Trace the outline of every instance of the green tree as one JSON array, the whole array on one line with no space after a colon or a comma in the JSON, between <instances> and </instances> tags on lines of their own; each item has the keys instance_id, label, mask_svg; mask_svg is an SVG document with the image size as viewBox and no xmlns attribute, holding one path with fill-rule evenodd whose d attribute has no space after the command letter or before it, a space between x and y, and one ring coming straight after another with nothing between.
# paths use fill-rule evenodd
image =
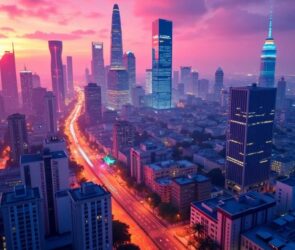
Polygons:
<instances>
[{"instance_id":1,"label":"green tree","mask_svg":"<svg viewBox=\"0 0 295 250\"><path fill-rule=\"evenodd\" d=\"M113 224L112 222L113 228L113 245L115 248L121 245L125 244L130 243L131 238L131 234L129 232L129 225L117 220L113 220Z\"/></svg>"}]
</instances>

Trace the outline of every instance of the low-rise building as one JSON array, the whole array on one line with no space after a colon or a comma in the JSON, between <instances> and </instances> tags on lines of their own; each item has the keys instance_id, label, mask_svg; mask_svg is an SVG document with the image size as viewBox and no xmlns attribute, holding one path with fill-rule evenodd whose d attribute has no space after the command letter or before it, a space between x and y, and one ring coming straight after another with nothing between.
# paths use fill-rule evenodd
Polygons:
<instances>
[{"instance_id":1,"label":"low-rise building","mask_svg":"<svg viewBox=\"0 0 295 250\"><path fill-rule=\"evenodd\" d=\"M275 197L276 197L277 205L277 210L278 214L281 214L286 213L292 210L295 211L295 177L289 177L291 178L286 178L281 180L277 180L275 188L276 192Z\"/></svg>"}]
</instances>

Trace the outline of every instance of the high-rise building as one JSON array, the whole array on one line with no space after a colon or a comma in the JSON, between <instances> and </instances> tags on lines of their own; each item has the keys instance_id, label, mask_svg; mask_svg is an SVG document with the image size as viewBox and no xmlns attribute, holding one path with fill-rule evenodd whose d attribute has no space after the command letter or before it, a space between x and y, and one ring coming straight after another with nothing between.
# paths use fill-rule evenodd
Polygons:
<instances>
[{"instance_id":1,"label":"high-rise building","mask_svg":"<svg viewBox=\"0 0 295 250\"><path fill-rule=\"evenodd\" d=\"M115 110L119 110L121 109L123 105L130 103L130 91L128 79L128 73L124 67L118 67L114 68L111 68L108 72L108 107L111 109Z\"/></svg>"},{"instance_id":2,"label":"high-rise building","mask_svg":"<svg viewBox=\"0 0 295 250\"><path fill-rule=\"evenodd\" d=\"M156 109L167 109L171 108L172 104L172 40L172 22L167 20L159 19L153 22L152 31L152 96L152 107Z\"/></svg>"},{"instance_id":3,"label":"high-rise building","mask_svg":"<svg viewBox=\"0 0 295 250\"><path fill-rule=\"evenodd\" d=\"M199 80L199 74L198 72L193 70L191 73L191 79L192 89L192 93L194 96L198 96L198 92Z\"/></svg>"},{"instance_id":4,"label":"high-rise building","mask_svg":"<svg viewBox=\"0 0 295 250\"><path fill-rule=\"evenodd\" d=\"M173 71L173 88L176 89L177 89L177 88L179 81L179 71Z\"/></svg>"},{"instance_id":5,"label":"high-rise building","mask_svg":"<svg viewBox=\"0 0 295 250\"><path fill-rule=\"evenodd\" d=\"M32 74L33 88L36 88L41 87L41 81L40 76L36 73L34 73Z\"/></svg>"},{"instance_id":6,"label":"high-rise building","mask_svg":"<svg viewBox=\"0 0 295 250\"><path fill-rule=\"evenodd\" d=\"M145 74L145 93L148 94L152 94L152 69L146 69Z\"/></svg>"},{"instance_id":7,"label":"high-rise building","mask_svg":"<svg viewBox=\"0 0 295 250\"><path fill-rule=\"evenodd\" d=\"M144 88L141 86L137 86L131 89L131 96L132 104L136 107L140 107L144 105L144 101L145 93Z\"/></svg>"},{"instance_id":8,"label":"high-rise building","mask_svg":"<svg viewBox=\"0 0 295 250\"><path fill-rule=\"evenodd\" d=\"M216 98L216 101L220 101L221 90L223 89L224 85L224 73L221 67L220 67L216 70L215 75L214 93Z\"/></svg>"},{"instance_id":9,"label":"high-rise building","mask_svg":"<svg viewBox=\"0 0 295 250\"><path fill-rule=\"evenodd\" d=\"M114 124L113 129L113 156L118 159L120 150L123 149L130 148L134 146L135 138L135 129L133 125L127 121L119 121Z\"/></svg>"},{"instance_id":10,"label":"high-rise building","mask_svg":"<svg viewBox=\"0 0 295 250\"><path fill-rule=\"evenodd\" d=\"M25 250L38 249L44 249L44 224L42 216L42 199L38 188L34 188L26 187L22 185L17 185L12 192L3 193L1 200L1 206L3 221L5 236L5 247L2 249L21 249Z\"/></svg>"},{"instance_id":11,"label":"high-rise building","mask_svg":"<svg viewBox=\"0 0 295 250\"><path fill-rule=\"evenodd\" d=\"M129 88L131 89L135 87L136 85L136 59L134 53L130 51L129 51L125 53L123 57L123 64L126 69L127 69L129 82Z\"/></svg>"},{"instance_id":12,"label":"high-rise building","mask_svg":"<svg viewBox=\"0 0 295 250\"><path fill-rule=\"evenodd\" d=\"M91 64L92 68L92 74L93 80L99 87L100 85L101 91L102 103L105 104L107 100L106 99L106 88L107 90L106 81L106 77L104 61L103 50L103 43L99 42L92 42L92 60Z\"/></svg>"},{"instance_id":13,"label":"high-rise building","mask_svg":"<svg viewBox=\"0 0 295 250\"><path fill-rule=\"evenodd\" d=\"M52 88L53 92L57 99L58 111L62 111L64 107L65 93L65 89L63 72L62 53L62 41L55 41L53 40L48 42L51 56L51 70L52 84Z\"/></svg>"},{"instance_id":14,"label":"high-rise building","mask_svg":"<svg viewBox=\"0 0 295 250\"><path fill-rule=\"evenodd\" d=\"M209 92L209 80L205 79L200 79L198 82L198 97L199 97L205 100L206 98L207 100L207 96Z\"/></svg>"},{"instance_id":15,"label":"high-rise building","mask_svg":"<svg viewBox=\"0 0 295 250\"><path fill-rule=\"evenodd\" d=\"M72 218L73 229L72 234L72 239L73 249L77 250L92 249L98 249L111 250L113 249L112 234L112 218L111 195L104 187L90 182L86 182L81 185L81 187L69 190L69 194L71 202Z\"/></svg>"},{"instance_id":16,"label":"high-rise building","mask_svg":"<svg viewBox=\"0 0 295 250\"><path fill-rule=\"evenodd\" d=\"M1 93L0 96L0 120L2 120L6 119L6 115L4 103L4 99Z\"/></svg>"},{"instance_id":17,"label":"high-rise building","mask_svg":"<svg viewBox=\"0 0 295 250\"><path fill-rule=\"evenodd\" d=\"M285 98L286 100L286 94L287 84L283 76L278 82L277 85L277 100L276 105L278 109L280 109L284 108Z\"/></svg>"},{"instance_id":18,"label":"high-rise building","mask_svg":"<svg viewBox=\"0 0 295 250\"><path fill-rule=\"evenodd\" d=\"M4 103L6 112L9 115L13 113L18 112L19 104L17 81L16 71L15 56L14 50L13 48L13 52L5 51L5 52L0 61L1 74L2 90L3 95L4 99Z\"/></svg>"},{"instance_id":19,"label":"high-rise building","mask_svg":"<svg viewBox=\"0 0 295 250\"><path fill-rule=\"evenodd\" d=\"M23 154L28 152L29 147L28 143L28 139L26 123L25 115L16 113L11 115L7 118L8 122L9 141L9 145L11 149L11 154L13 161L17 164L19 163L20 157Z\"/></svg>"},{"instance_id":20,"label":"high-rise building","mask_svg":"<svg viewBox=\"0 0 295 250\"><path fill-rule=\"evenodd\" d=\"M275 193L277 204L277 213L280 214L285 214L289 212L290 211L294 211L295 207L295 177L293 176L287 178L278 180L276 182L276 187L275 185L276 193Z\"/></svg>"},{"instance_id":21,"label":"high-rise building","mask_svg":"<svg viewBox=\"0 0 295 250\"><path fill-rule=\"evenodd\" d=\"M52 91L47 91L47 93L45 94L43 102L45 102L44 109L44 124L46 128L46 132L50 135L53 135L57 133L58 129L57 118L58 118L57 109L57 103L56 98Z\"/></svg>"},{"instance_id":22,"label":"high-rise building","mask_svg":"<svg viewBox=\"0 0 295 250\"><path fill-rule=\"evenodd\" d=\"M73 72L73 61L72 56L68 56L66 57L67 65L66 63L67 69L67 81L68 93L69 97L72 97L74 93L74 89Z\"/></svg>"},{"instance_id":23,"label":"high-rise building","mask_svg":"<svg viewBox=\"0 0 295 250\"><path fill-rule=\"evenodd\" d=\"M33 83L32 72L25 69L26 70L21 71L20 74L21 87L22 95L22 101L23 111L27 114L31 114L32 112L32 101Z\"/></svg>"},{"instance_id":24,"label":"high-rise building","mask_svg":"<svg viewBox=\"0 0 295 250\"><path fill-rule=\"evenodd\" d=\"M122 36L121 23L119 7L116 3L113 7L112 17L112 21L111 38L111 64L110 62L111 67L121 66L123 65L122 58L123 60Z\"/></svg>"},{"instance_id":25,"label":"high-rise building","mask_svg":"<svg viewBox=\"0 0 295 250\"><path fill-rule=\"evenodd\" d=\"M37 88L33 88L32 93L32 104L33 114L41 120L41 116L43 119L44 111L44 97L47 91L46 92L46 88L38 87Z\"/></svg>"},{"instance_id":26,"label":"high-rise building","mask_svg":"<svg viewBox=\"0 0 295 250\"><path fill-rule=\"evenodd\" d=\"M68 95L68 90L67 75L67 65L63 64L63 77L64 85L65 97L69 96Z\"/></svg>"},{"instance_id":27,"label":"high-rise building","mask_svg":"<svg viewBox=\"0 0 295 250\"><path fill-rule=\"evenodd\" d=\"M21 167L21 174L22 182L27 186L34 188L39 188L41 195L44 200L44 207L45 227L47 235L55 234L57 230L56 212L56 208L55 193L61 190L68 189L70 186L69 181L69 177L68 157L64 151L51 151L45 148L42 153L22 155L20 163Z\"/></svg>"},{"instance_id":28,"label":"high-rise building","mask_svg":"<svg viewBox=\"0 0 295 250\"><path fill-rule=\"evenodd\" d=\"M262 87L275 87L275 70L276 66L277 48L275 43L274 40L272 32L272 22L273 22L272 18L272 14L270 15L269 24L268 35L263 46L261 57L260 71L259 84Z\"/></svg>"},{"instance_id":29,"label":"high-rise building","mask_svg":"<svg viewBox=\"0 0 295 250\"><path fill-rule=\"evenodd\" d=\"M183 66L180 68L181 78L181 83L184 84L184 94L192 94L192 83L191 72L192 68L189 66Z\"/></svg>"},{"instance_id":30,"label":"high-rise building","mask_svg":"<svg viewBox=\"0 0 295 250\"><path fill-rule=\"evenodd\" d=\"M85 70L85 82L87 83L91 82L92 77L91 76L89 69L89 68L86 67Z\"/></svg>"},{"instance_id":31,"label":"high-rise building","mask_svg":"<svg viewBox=\"0 0 295 250\"><path fill-rule=\"evenodd\" d=\"M102 111L101 92L101 87L99 86L95 83L90 83L84 88L85 104L85 112L86 118L88 122L89 123L93 125L98 123L102 118Z\"/></svg>"},{"instance_id":32,"label":"high-rise building","mask_svg":"<svg viewBox=\"0 0 295 250\"><path fill-rule=\"evenodd\" d=\"M273 128L275 113L275 109L276 89L272 88L261 88L253 84L252 86L242 87L230 88L230 103L229 108L227 145L226 162L226 181L227 187L239 193L246 192L253 189L261 190L264 184L268 181L270 170L273 133Z\"/></svg>"}]
</instances>

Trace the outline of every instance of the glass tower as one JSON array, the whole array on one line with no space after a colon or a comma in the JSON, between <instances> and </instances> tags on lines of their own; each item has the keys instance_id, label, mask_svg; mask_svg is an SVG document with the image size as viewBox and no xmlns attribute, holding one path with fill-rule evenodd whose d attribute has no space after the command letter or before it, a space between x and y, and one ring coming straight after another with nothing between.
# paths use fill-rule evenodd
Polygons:
<instances>
[{"instance_id":1,"label":"glass tower","mask_svg":"<svg viewBox=\"0 0 295 250\"><path fill-rule=\"evenodd\" d=\"M152 104L153 108L158 109L167 109L171 108L172 98L172 22L167 20L159 19L154 21L152 27Z\"/></svg>"},{"instance_id":2,"label":"glass tower","mask_svg":"<svg viewBox=\"0 0 295 250\"><path fill-rule=\"evenodd\" d=\"M239 193L254 189L259 190L263 185L269 179L271 154L272 150L273 127L275 114L276 88L261 88L254 85L247 87L238 87L230 89L230 99L228 125L226 164L226 173L227 187Z\"/></svg>"},{"instance_id":3,"label":"glass tower","mask_svg":"<svg viewBox=\"0 0 295 250\"><path fill-rule=\"evenodd\" d=\"M274 87L275 85L275 77L276 57L277 51L276 44L275 44L272 32L272 16L271 14L269 22L269 26L268 37L267 37L263 46L261 57L260 74L259 81L259 85L262 87Z\"/></svg>"},{"instance_id":4,"label":"glass tower","mask_svg":"<svg viewBox=\"0 0 295 250\"><path fill-rule=\"evenodd\" d=\"M215 74L215 77L214 92L216 96L216 97L220 97L221 91L223 89L224 85L224 73L221 67L220 67L216 70Z\"/></svg>"}]
</instances>

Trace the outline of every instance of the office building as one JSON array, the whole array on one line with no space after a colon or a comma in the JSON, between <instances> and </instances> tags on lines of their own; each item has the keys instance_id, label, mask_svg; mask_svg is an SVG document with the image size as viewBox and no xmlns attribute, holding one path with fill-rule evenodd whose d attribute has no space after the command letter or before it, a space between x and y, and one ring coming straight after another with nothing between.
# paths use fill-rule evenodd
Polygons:
<instances>
[{"instance_id":1,"label":"office building","mask_svg":"<svg viewBox=\"0 0 295 250\"><path fill-rule=\"evenodd\" d=\"M283 76L278 82L277 85L277 98L276 105L277 109L284 109L284 105L286 97L287 84Z\"/></svg>"},{"instance_id":2,"label":"office building","mask_svg":"<svg viewBox=\"0 0 295 250\"><path fill-rule=\"evenodd\" d=\"M62 190L55 193L56 209L55 207L56 213L56 219L57 223L56 228L58 234L65 234L70 232L73 230L72 225L72 221L71 206L70 197L68 193L68 190Z\"/></svg>"},{"instance_id":3,"label":"office building","mask_svg":"<svg viewBox=\"0 0 295 250\"><path fill-rule=\"evenodd\" d=\"M192 68L189 66L183 66L181 67L180 68L180 75L181 73L180 79L181 79L180 81L183 85L184 83L184 94L192 94L192 77L191 72Z\"/></svg>"},{"instance_id":4,"label":"office building","mask_svg":"<svg viewBox=\"0 0 295 250\"><path fill-rule=\"evenodd\" d=\"M135 86L135 87L131 89L131 98L133 106L138 107L142 107L144 104L145 92L143 87L141 86Z\"/></svg>"},{"instance_id":5,"label":"office building","mask_svg":"<svg viewBox=\"0 0 295 250\"><path fill-rule=\"evenodd\" d=\"M204 226L203 234L208 237L217 242L221 249L226 250L240 250L240 238L241 234L255 227L272 221L275 215L276 204L275 200L271 195L254 192L249 192L238 197L228 196L212 198L207 200L191 203L191 212L190 223L191 225L200 224Z\"/></svg>"},{"instance_id":6,"label":"office building","mask_svg":"<svg viewBox=\"0 0 295 250\"><path fill-rule=\"evenodd\" d=\"M92 82L92 77L88 68L86 66L85 71L85 82L87 83Z\"/></svg>"},{"instance_id":7,"label":"office building","mask_svg":"<svg viewBox=\"0 0 295 250\"><path fill-rule=\"evenodd\" d=\"M226 108L228 107L229 97L229 93L226 89L222 89L221 92L221 107Z\"/></svg>"},{"instance_id":8,"label":"office building","mask_svg":"<svg viewBox=\"0 0 295 250\"><path fill-rule=\"evenodd\" d=\"M44 102L45 102L44 109L44 124L46 128L46 132L50 135L53 135L57 133L58 129L58 122L57 105L57 101L55 96L52 91L47 91L44 97L43 103Z\"/></svg>"},{"instance_id":9,"label":"office building","mask_svg":"<svg viewBox=\"0 0 295 250\"><path fill-rule=\"evenodd\" d=\"M63 77L65 93L65 99L68 95L68 90L67 75L67 65L64 64L63 67Z\"/></svg>"},{"instance_id":10,"label":"office building","mask_svg":"<svg viewBox=\"0 0 295 250\"><path fill-rule=\"evenodd\" d=\"M123 105L130 103L130 91L128 79L128 73L124 67L117 67L115 68L111 68L108 72L108 107L113 110L119 110L121 109Z\"/></svg>"},{"instance_id":11,"label":"office building","mask_svg":"<svg viewBox=\"0 0 295 250\"><path fill-rule=\"evenodd\" d=\"M22 155L20 163L21 167L21 176L22 180L25 185L34 188L36 187L40 189L41 196L44 200L44 212L45 230L47 235L52 235L56 233L58 224L56 214L56 206L55 193L62 190L69 188L69 174L68 157L64 151L51 151L45 148L42 153Z\"/></svg>"},{"instance_id":12,"label":"office building","mask_svg":"<svg viewBox=\"0 0 295 250\"><path fill-rule=\"evenodd\" d=\"M46 148L53 152L54 151L63 151L67 153L67 148L66 141L65 139L60 137L57 135L50 135L46 137L43 142L43 148Z\"/></svg>"},{"instance_id":13,"label":"office building","mask_svg":"<svg viewBox=\"0 0 295 250\"><path fill-rule=\"evenodd\" d=\"M226 177L227 187L238 193L253 189L260 190L269 179L270 170L273 134L273 128L275 113L275 109L276 89L272 88L261 88L253 84L252 86L242 87L230 88L230 99L228 119L228 129L226 161Z\"/></svg>"},{"instance_id":14,"label":"office building","mask_svg":"<svg viewBox=\"0 0 295 250\"><path fill-rule=\"evenodd\" d=\"M96 249L113 250L112 233L112 219L111 194L103 187L91 182L87 182L82 184L80 188L73 189L69 190L69 194L71 202L72 218L73 229L72 233L73 243L73 249L77 250Z\"/></svg>"},{"instance_id":15,"label":"office building","mask_svg":"<svg viewBox=\"0 0 295 250\"><path fill-rule=\"evenodd\" d=\"M264 87L275 87L275 73L276 65L277 49L276 45L274 41L272 29L273 29L273 24L272 13L269 20L269 24L268 35L263 46L262 52L261 55L260 74L259 79L259 86Z\"/></svg>"},{"instance_id":16,"label":"office building","mask_svg":"<svg viewBox=\"0 0 295 250\"><path fill-rule=\"evenodd\" d=\"M38 188L32 188L21 185L14 186L14 191L3 193L1 200L1 209L3 220L5 239L5 245L2 249L14 249L31 250L44 249L44 224L42 216L43 212L42 200Z\"/></svg>"},{"instance_id":17,"label":"office building","mask_svg":"<svg viewBox=\"0 0 295 250\"><path fill-rule=\"evenodd\" d=\"M200 79L198 82L198 97L203 98L201 99L206 100L209 92L209 80L205 79Z\"/></svg>"},{"instance_id":18,"label":"office building","mask_svg":"<svg viewBox=\"0 0 295 250\"><path fill-rule=\"evenodd\" d=\"M152 69L146 69L145 74L145 92L148 96L148 94L152 94Z\"/></svg>"},{"instance_id":19,"label":"office building","mask_svg":"<svg viewBox=\"0 0 295 250\"><path fill-rule=\"evenodd\" d=\"M199 80L199 73L197 71L193 70L191 73L191 77L192 91L192 95L196 96L196 97L198 96Z\"/></svg>"},{"instance_id":20,"label":"office building","mask_svg":"<svg viewBox=\"0 0 295 250\"><path fill-rule=\"evenodd\" d=\"M295 211L295 177L289 177L287 178L278 180L277 179L275 188L276 192L275 194L277 205L277 210L278 214L284 214L289 212L290 211Z\"/></svg>"},{"instance_id":21,"label":"office building","mask_svg":"<svg viewBox=\"0 0 295 250\"><path fill-rule=\"evenodd\" d=\"M9 115L13 113L18 112L19 104L18 92L17 81L16 71L15 56L14 50L13 48L13 52L5 51L5 52L0 61L1 74L2 90L3 95L4 99L4 104L6 112Z\"/></svg>"},{"instance_id":22,"label":"office building","mask_svg":"<svg viewBox=\"0 0 295 250\"><path fill-rule=\"evenodd\" d=\"M173 88L176 89L177 89L177 88L179 81L179 71L173 71Z\"/></svg>"},{"instance_id":23,"label":"office building","mask_svg":"<svg viewBox=\"0 0 295 250\"><path fill-rule=\"evenodd\" d=\"M130 51L127 51L123 56L123 64L126 69L127 69L129 82L129 88L131 89L135 87L136 85L136 59L134 53Z\"/></svg>"},{"instance_id":24,"label":"office building","mask_svg":"<svg viewBox=\"0 0 295 250\"><path fill-rule=\"evenodd\" d=\"M119 121L114 124L113 129L113 156L118 159L120 150L128 148L130 148L135 145L134 144L135 140L135 135L136 131L133 125L127 121Z\"/></svg>"},{"instance_id":25,"label":"office building","mask_svg":"<svg viewBox=\"0 0 295 250\"><path fill-rule=\"evenodd\" d=\"M5 108L4 99L2 95L0 93L0 120L2 120L6 119L6 115Z\"/></svg>"},{"instance_id":26,"label":"office building","mask_svg":"<svg viewBox=\"0 0 295 250\"><path fill-rule=\"evenodd\" d=\"M122 40L122 36L121 23L119 6L115 3L113 7L112 18L111 39L111 61L110 63L111 67L115 67L124 65L123 64L123 53Z\"/></svg>"},{"instance_id":27,"label":"office building","mask_svg":"<svg viewBox=\"0 0 295 250\"><path fill-rule=\"evenodd\" d=\"M93 125L98 123L102 118L102 112L101 93L101 87L99 86L95 83L90 83L84 88L85 104L85 112L86 118L88 123Z\"/></svg>"},{"instance_id":28,"label":"office building","mask_svg":"<svg viewBox=\"0 0 295 250\"><path fill-rule=\"evenodd\" d=\"M214 93L216 100L214 100L219 102L220 100L221 91L224 87L224 73L221 67L220 67L216 70L215 75L215 80L214 89Z\"/></svg>"},{"instance_id":29,"label":"office building","mask_svg":"<svg viewBox=\"0 0 295 250\"><path fill-rule=\"evenodd\" d=\"M63 68L62 57L62 41L53 41L53 40L48 42L51 56L51 68L52 88L53 92L56 97L58 110L59 112L63 110L64 106L65 98L65 94L66 92L64 82Z\"/></svg>"},{"instance_id":30,"label":"office building","mask_svg":"<svg viewBox=\"0 0 295 250\"><path fill-rule=\"evenodd\" d=\"M46 88L38 87L37 88L33 88L32 93L32 106L33 114L36 120L35 122L43 126L45 113L45 104L44 99L45 101L45 96L47 92Z\"/></svg>"},{"instance_id":31,"label":"office building","mask_svg":"<svg viewBox=\"0 0 295 250\"><path fill-rule=\"evenodd\" d=\"M22 104L23 110L25 114L31 114L32 112L32 108L33 82L32 72L25 69L24 70L20 72L21 89L22 93Z\"/></svg>"},{"instance_id":32,"label":"office building","mask_svg":"<svg viewBox=\"0 0 295 250\"><path fill-rule=\"evenodd\" d=\"M67 56L66 59L67 65L66 63L67 71L67 89L68 95L69 97L73 97L74 93L74 88L73 71L73 61L72 56Z\"/></svg>"},{"instance_id":33,"label":"office building","mask_svg":"<svg viewBox=\"0 0 295 250\"><path fill-rule=\"evenodd\" d=\"M152 27L152 107L156 109L167 109L171 108L172 104L172 22L167 20L159 19L154 21Z\"/></svg>"},{"instance_id":34,"label":"office building","mask_svg":"<svg viewBox=\"0 0 295 250\"><path fill-rule=\"evenodd\" d=\"M11 150L11 156L13 161L16 165L19 163L20 157L23 154L27 153L29 149L28 141L28 137L26 124L26 120L25 115L20 114L16 113L11 115L7 118L8 122L8 123L9 145Z\"/></svg>"},{"instance_id":35,"label":"office building","mask_svg":"<svg viewBox=\"0 0 295 250\"><path fill-rule=\"evenodd\" d=\"M32 76L33 88L36 88L41 87L41 81L40 77L37 73L33 73Z\"/></svg>"},{"instance_id":36,"label":"office building","mask_svg":"<svg viewBox=\"0 0 295 250\"><path fill-rule=\"evenodd\" d=\"M102 103L105 104L107 100L106 95L106 88L107 90L106 81L106 77L103 50L103 43L101 42L92 42L92 60L91 64L92 68L92 74L93 80L99 87L100 85L101 91Z\"/></svg>"}]
</instances>

